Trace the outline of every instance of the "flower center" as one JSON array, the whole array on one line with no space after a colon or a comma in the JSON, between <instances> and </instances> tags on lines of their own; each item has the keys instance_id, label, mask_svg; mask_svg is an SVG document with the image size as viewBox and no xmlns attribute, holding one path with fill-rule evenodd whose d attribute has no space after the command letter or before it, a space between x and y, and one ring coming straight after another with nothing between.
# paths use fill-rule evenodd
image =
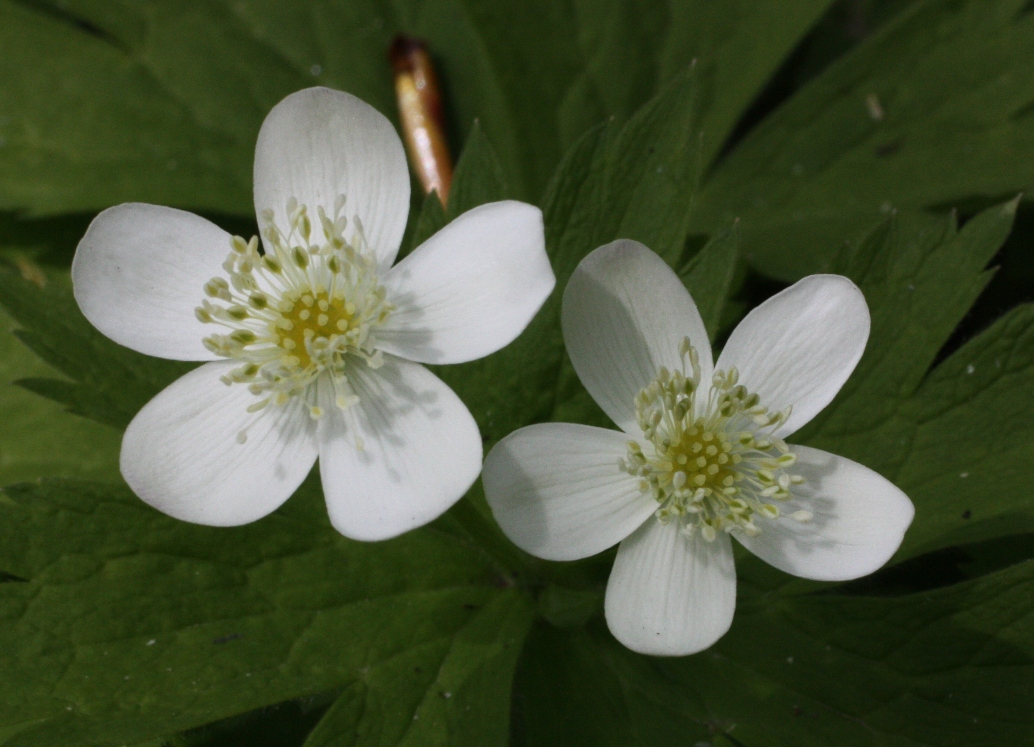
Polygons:
<instances>
[{"instance_id":1,"label":"flower center","mask_svg":"<svg viewBox=\"0 0 1034 747\"><path fill-rule=\"evenodd\" d=\"M284 323L280 326L279 345L297 357L300 369L319 368L321 363L318 347L319 343L328 343L338 336L346 336L360 327L361 321L356 319L356 308L354 304L349 305L344 298L330 295L327 291L313 292L309 290L293 301L287 298L281 308L280 316Z\"/></svg>"},{"instance_id":2,"label":"flower center","mask_svg":"<svg viewBox=\"0 0 1034 747\"><path fill-rule=\"evenodd\" d=\"M620 460L620 469L640 478L640 491L651 494L660 505L655 515L661 522L679 521L688 536L698 529L706 540L713 541L719 531L741 531L753 536L761 531L754 521L757 514L774 519L782 515L778 504L791 498L791 487L805 483L802 476L789 473L797 458L772 432L788 420L790 409L771 414L758 397L739 384L737 369L715 371L707 395L701 393L701 373L697 354L686 337L681 345L682 371L670 372L662 366L655 379L635 397L637 420L649 445L645 450L638 442L629 441L627 458ZM807 511L797 511L789 515L798 522L812 519Z\"/></svg>"},{"instance_id":3,"label":"flower center","mask_svg":"<svg viewBox=\"0 0 1034 747\"><path fill-rule=\"evenodd\" d=\"M248 410L254 412L270 404L284 405L293 396L303 396L314 419L322 415L312 383L324 373L334 389L336 406L345 409L358 400L348 378L349 367L361 363L375 368L383 364L372 333L393 310L377 277L375 256L367 248L360 220L354 218L350 239L344 238L350 222L341 215L346 199L338 197L332 218L318 207L322 237L314 237L307 209L293 198L287 204L289 230L285 233L275 224L272 211L263 211L261 217L266 253L259 252L258 239L232 238L230 254L223 266L230 280L217 276L203 286L207 297L195 311L199 321L221 325L230 331L203 338L207 348L219 356L240 361L242 365L223 377L225 384L245 383L258 399Z\"/></svg>"}]
</instances>

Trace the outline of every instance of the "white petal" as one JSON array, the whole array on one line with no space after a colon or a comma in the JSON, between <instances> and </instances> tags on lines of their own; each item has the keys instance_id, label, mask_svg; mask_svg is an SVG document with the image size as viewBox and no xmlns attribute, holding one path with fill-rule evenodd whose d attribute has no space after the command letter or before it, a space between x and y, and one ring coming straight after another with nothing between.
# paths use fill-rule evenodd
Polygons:
<instances>
[{"instance_id":1,"label":"white petal","mask_svg":"<svg viewBox=\"0 0 1034 747\"><path fill-rule=\"evenodd\" d=\"M396 307L384 326L376 331L379 348L414 361L433 363L457 363L481 358L507 345L521 333L552 291L556 282L545 250L541 210L525 203L508 201L483 205L466 212L429 239L390 271L384 280L390 302Z\"/></svg>"},{"instance_id":2,"label":"white petal","mask_svg":"<svg viewBox=\"0 0 1034 747\"><path fill-rule=\"evenodd\" d=\"M343 411L334 406L327 386L321 399L326 413L319 422L320 469L331 521L338 531L353 539L368 541L388 539L432 521L462 497L480 473L482 444L477 425L461 400L446 385L423 366L388 355L383 366L377 370L356 366L350 378L360 402Z\"/></svg>"},{"instance_id":3,"label":"white petal","mask_svg":"<svg viewBox=\"0 0 1034 747\"><path fill-rule=\"evenodd\" d=\"M870 317L863 294L849 279L836 275L813 275L803 279L752 310L734 330L717 363L719 369L737 368L743 385L760 396L762 404L774 412L792 406L792 413L788 421L775 432L777 436L786 437L807 423L834 398L861 358L869 335Z\"/></svg>"},{"instance_id":4,"label":"white petal","mask_svg":"<svg viewBox=\"0 0 1034 747\"><path fill-rule=\"evenodd\" d=\"M673 521L665 525L652 519L621 544L608 582L605 599L605 615L611 632L625 646L640 653L663 656L681 656L702 651L717 641L730 627L735 609L736 577L731 545L727 534L721 532L710 544L697 533L690 537L682 536L678 523Z\"/></svg>"},{"instance_id":5,"label":"white petal","mask_svg":"<svg viewBox=\"0 0 1034 747\"><path fill-rule=\"evenodd\" d=\"M195 310L205 296L203 287L212 277L226 275L221 266L231 251L231 236L213 223L191 213L171 208L139 203L127 203L102 211L92 222L77 248L72 265L74 295L84 315L98 330L117 343L149 355L180 360L212 360L216 357L203 346L202 339L213 333L213 329L197 320Z\"/></svg>"},{"instance_id":6,"label":"white petal","mask_svg":"<svg viewBox=\"0 0 1034 747\"><path fill-rule=\"evenodd\" d=\"M259 412L248 414L247 407L257 401L244 384L226 385L219 379L238 364L229 361L208 363L180 378L152 399L129 424L122 443L121 470L128 484L139 497L160 511L181 520L213 526L234 526L252 522L272 512L291 496L310 470L317 456L314 425L297 397L282 407L269 406ZM239 443L238 434L246 428L246 443Z\"/></svg>"},{"instance_id":7,"label":"white petal","mask_svg":"<svg viewBox=\"0 0 1034 747\"><path fill-rule=\"evenodd\" d=\"M580 379L593 398L614 422L628 433L642 435L635 421L634 397L657 376L659 366L681 371L679 345L688 336L699 355L703 379L709 386L712 370L711 350L705 328L694 302L680 279L657 254L636 241L620 240L594 250L578 265L563 294L562 329L569 356Z\"/></svg>"},{"instance_id":8,"label":"white petal","mask_svg":"<svg viewBox=\"0 0 1034 747\"><path fill-rule=\"evenodd\" d=\"M598 553L624 539L650 517L659 506L655 500L639 491L637 479L618 468L618 461L626 455L628 436L618 431L564 423L546 423L523 428L510 434L495 446L486 460L482 476L486 497L497 521L504 532L515 544L533 555L550 560L574 560Z\"/></svg>"},{"instance_id":9,"label":"white petal","mask_svg":"<svg viewBox=\"0 0 1034 747\"><path fill-rule=\"evenodd\" d=\"M792 471L806 477L806 484L793 487L794 498L778 504L782 515L776 519L755 518L762 533L754 537L735 535L746 548L773 566L793 575L816 580L835 581L849 580L870 574L885 564L898 548L914 515L914 507L906 495L890 482L872 470L848 459L813 448L795 445L790 448L799 458ZM791 515L799 511L806 511L813 515L809 522L796 521Z\"/></svg>"},{"instance_id":10,"label":"white petal","mask_svg":"<svg viewBox=\"0 0 1034 747\"><path fill-rule=\"evenodd\" d=\"M345 237L351 239L355 216L360 219L367 242L378 257L381 270L386 271L396 256L405 228L409 207L410 181L402 143L389 120L368 104L350 94L322 87L315 87L296 92L286 97L271 110L262 125L256 146L254 170L255 207L259 217L267 209L273 210L278 227L286 232L288 225L286 206L291 197L307 207L315 237L323 236L316 209L322 206L328 216L333 216L336 199L344 194L346 201L342 214L350 221Z\"/></svg>"}]
</instances>

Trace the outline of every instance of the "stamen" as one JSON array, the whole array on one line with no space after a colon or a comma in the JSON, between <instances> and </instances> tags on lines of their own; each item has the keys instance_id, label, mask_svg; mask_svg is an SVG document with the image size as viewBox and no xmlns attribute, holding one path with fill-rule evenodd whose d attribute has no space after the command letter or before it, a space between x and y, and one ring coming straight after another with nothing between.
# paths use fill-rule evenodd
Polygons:
<instances>
[{"instance_id":1,"label":"stamen","mask_svg":"<svg viewBox=\"0 0 1034 747\"><path fill-rule=\"evenodd\" d=\"M738 370L715 370L706 393L701 391L701 371L697 353L687 337L680 345L681 372L660 368L655 379L635 397L636 419L651 447L649 454L635 441L628 442L626 457L619 462L619 469L637 477L640 492L652 495L660 505L655 515L661 523L681 522L683 535L690 536L698 530L705 541L714 541L720 532L740 531L752 537L762 531L754 521L756 515L772 521L786 516L802 523L812 519L811 513L800 509L787 515L770 500L781 502L792 498L792 488L805 482L803 476L787 472L797 461L784 442L770 433L788 420L790 409L773 414L761 402L759 396L740 384Z\"/></svg>"},{"instance_id":2,"label":"stamen","mask_svg":"<svg viewBox=\"0 0 1034 747\"><path fill-rule=\"evenodd\" d=\"M323 417L324 409L315 403L315 382L325 374L333 386L335 407L346 409L359 401L348 380L350 369L361 364L375 369L383 364L383 356L376 348L375 329L389 317L393 307L386 300L386 291L377 278L377 259L368 248L360 219L342 214L347 202L343 194L336 199L330 216L323 206L317 206L318 231L314 234L308 208L292 197L286 203L287 233L276 224L273 210L262 210L260 217L266 252L260 254L258 237L233 237L224 267L228 278L215 277L203 286L205 297L194 313L200 322L226 327L227 333L209 335L202 342L215 354L244 364L222 378L227 385L246 384L258 400L247 408L254 413L270 405L281 406L302 395L311 418ZM247 441L246 429L237 434L239 443ZM352 235L344 235L351 225Z\"/></svg>"}]
</instances>

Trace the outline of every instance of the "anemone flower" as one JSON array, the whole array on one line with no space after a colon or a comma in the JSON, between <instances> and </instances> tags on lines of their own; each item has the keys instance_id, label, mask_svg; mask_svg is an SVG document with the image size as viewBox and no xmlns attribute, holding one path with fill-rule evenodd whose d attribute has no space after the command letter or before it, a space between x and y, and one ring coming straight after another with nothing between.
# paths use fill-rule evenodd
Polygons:
<instances>
[{"instance_id":1,"label":"anemone flower","mask_svg":"<svg viewBox=\"0 0 1034 747\"><path fill-rule=\"evenodd\" d=\"M123 204L104 211L93 221L77 249L72 268L75 296L85 316L110 339L147 355L205 363L157 394L129 424L122 445L120 468L130 487L147 503L178 519L215 526L243 525L272 512L293 493L318 459L330 520L343 535L360 540L387 539L434 519L461 497L479 473L483 446L475 422L460 399L421 363L457 363L484 357L513 341L537 311L556 283L545 253L540 210L513 200L487 204L464 213L393 267L407 221L411 184L401 141L387 118L353 95L320 87L293 93L271 110L258 135L254 165L255 205L263 243L232 236L206 219L181 210L144 204Z\"/></svg>"},{"instance_id":2,"label":"anemone flower","mask_svg":"<svg viewBox=\"0 0 1034 747\"><path fill-rule=\"evenodd\" d=\"M653 655L683 655L706 649L730 628L737 588L731 537L776 568L804 578L833 581L862 577L883 565L899 546L915 512L909 499L884 477L846 458L783 440L809 421L833 399L860 359L869 333L869 314L862 293L848 279L834 275L809 276L752 310L733 332L715 365L702 319L684 285L661 258L636 241L618 241L594 251L580 263L563 295L562 330L573 367L590 394L621 430L553 423L534 425L511 433L489 453L482 476L488 501L503 531L524 550L549 560L575 560L620 544L606 590L605 615L613 635L630 649Z\"/></svg>"}]
</instances>

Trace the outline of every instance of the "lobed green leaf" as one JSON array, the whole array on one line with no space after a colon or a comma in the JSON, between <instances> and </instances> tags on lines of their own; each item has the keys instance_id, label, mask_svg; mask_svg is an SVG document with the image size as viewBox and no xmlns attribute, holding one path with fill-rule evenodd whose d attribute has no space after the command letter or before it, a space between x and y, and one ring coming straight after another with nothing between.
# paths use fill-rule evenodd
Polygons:
<instances>
[{"instance_id":1,"label":"lobed green leaf","mask_svg":"<svg viewBox=\"0 0 1034 747\"><path fill-rule=\"evenodd\" d=\"M478 550L430 528L387 543L365 544L346 540L331 529L312 481L279 512L239 530L201 527L170 519L149 508L122 488L64 480L8 488L0 501L0 568L22 580L0 584L0 588L0 731L8 745L126 743L162 736L266 705L335 688L373 688L396 667L437 655L442 667L426 686L455 688L459 697L472 698L491 682L504 703L506 662L514 657L530 604L502 587L496 571ZM439 729L497 732L496 721L452 724L451 710L442 713L428 691L427 717L448 722Z\"/></svg>"},{"instance_id":2,"label":"lobed green leaf","mask_svg":"<svg viewBox=\"0 0 1034 747\"><path fill-rule=\"evenodd\" d=\"M753 747L868 746L878 744L909 746L1034 744L1026 695L1034 672L1034 563L1029 561L976 580L939 590L889 598L836 595L781 596L746 590L731 631L708 652L676 660L639 656L621 647L600 626L569 632L539 628L529 641L518 684L525 737L515 745L621 745L692 744L724 733L735 743Z\"/></svg>"},{"instance_id":3,"label":"lobed green leaf","mask_svg":"<svg viewBox=\"0 0 1034 747\"><path fill-rule=\"evenodd\" d=\"M741 218L746 259L764 272L789 280L827 268L844 239L869 228L893 210L991 203L1034 184L1034 17L1027 0L924 0L912 6L827 69L754 129L712 172L694 207L693 228L707 233Z\"/></svg>"}]
</instances>

